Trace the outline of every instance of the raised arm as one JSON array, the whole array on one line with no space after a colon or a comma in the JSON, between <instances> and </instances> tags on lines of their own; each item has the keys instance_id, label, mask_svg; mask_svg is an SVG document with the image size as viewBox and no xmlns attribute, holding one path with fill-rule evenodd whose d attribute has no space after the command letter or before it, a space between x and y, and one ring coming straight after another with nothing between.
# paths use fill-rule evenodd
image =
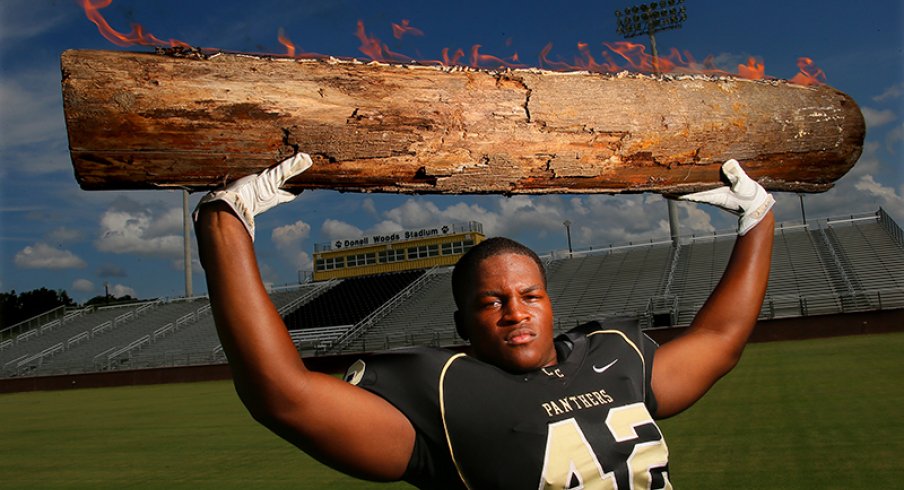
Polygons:
<instances>
[{"instance_id":1,"label":"raised arm","mask_svg":"<svg viewBox=\"0 0 904 490\"><path fill-rule=\"evenodd\" d=\"M212 309L218 333L231 368L237 393L254 418L277 434L324 463L354 476L377 480L397 480L403 475L413 448L414 430L406 417L382 398L332 376L307 370L296 349L280 316L270 300L261 281L253 246L253 215L292 198L277 188L289 178L305 169L311 164L290 159L260 175L238 181L221 194L204 197L195 214L196 229L202 266L205 270Z\"/></svg>"},{"instance_id":2,"label":"raised arm","mask_svg":"<svg viewBox=\"0 0 904 490\"><path fill-rule=\"evenodd\" d=\"M680 337L663 345L654 356L652 379L653 390L659 405L657 417L662 418L679 413L700 399L716 381L726 374L737 364L748 338L754 327L765 296L769 274L774 233L774 218L771 208L774 201L761 186L748 177L736 162L731 160L722 167L733 186L686 196L687 199L717 205L740 215L739 235L722 278L694 319L686 333Z\"/></svg>"}]
</instances>

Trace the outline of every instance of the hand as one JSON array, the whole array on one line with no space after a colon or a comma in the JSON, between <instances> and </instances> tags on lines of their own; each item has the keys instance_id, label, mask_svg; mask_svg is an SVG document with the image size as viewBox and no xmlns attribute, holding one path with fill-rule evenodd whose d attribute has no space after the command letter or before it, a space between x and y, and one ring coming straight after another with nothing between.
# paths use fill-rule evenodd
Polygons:
<instances>
[{"instance_id":1,"label":"hand","mask_svg":"<svg viewBox=\"0 0 904 490\"><path fill-rule=\"evenodd\" d=\"M736 160L732 159L725 162L722 167L722 171L732 185L696 193L680 196L679 199L710 204L717 206L739 216L739 235L744 235L764 218L776 201L762 186L747 175Z\"/></svg>"},{"instance_id":2,"label":"hand","mask_svg":"<svg viewBox=\"0 0 904 490\"><path fill-rule=\"evenodd\" d=\"M246 176L229 184L223 189L210 192L201 199L193 214L193 218L197 222L198 210L202 205L214 201L222 201L231 207L242 222L250 236L254 241L254 216L270 209L276 205L294 200L296 195L279 188L288 180L310 168L313 162L307 153L299 153L275 166L268 168L259 174Z\"/></svg>"}]
</instances>

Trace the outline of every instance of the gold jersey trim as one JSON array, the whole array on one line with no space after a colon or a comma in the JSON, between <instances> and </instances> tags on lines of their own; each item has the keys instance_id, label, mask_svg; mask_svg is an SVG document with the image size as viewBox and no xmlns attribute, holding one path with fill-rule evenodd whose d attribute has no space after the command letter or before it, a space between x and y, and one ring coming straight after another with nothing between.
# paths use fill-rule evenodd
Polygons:
<instances>
[{"instance_id":1,"label":"gold jersey trim","mask_svg":"<svg viewBox=\"0 0 904 490\"><path fill-rule=\"evenodd\" d=\"M446 415L444 393L444 380L447 370L455 360L467 356L463 353L459 353L449 358L446 362L441 371L439 381L439 399L442 422L445 436L452 461L461 480L465 487L470 490L471 488L464 476L456 457L453 449L448 426L446 419Z\"/></svg>"}]
</instances>

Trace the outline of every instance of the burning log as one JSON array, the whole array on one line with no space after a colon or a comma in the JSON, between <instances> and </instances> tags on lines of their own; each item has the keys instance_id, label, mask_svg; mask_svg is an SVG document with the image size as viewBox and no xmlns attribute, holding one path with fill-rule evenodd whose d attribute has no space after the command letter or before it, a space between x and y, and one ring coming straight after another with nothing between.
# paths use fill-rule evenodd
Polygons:
<instances>
[{"instance_id":1,"label":"burning log","mask_svg":"<svg viewBox=\"0 0 904 490\"><path fill-rule=\"evenodd\" d=\"M77 180L84 189L209 188L269 166L299 150L313 155L315 166L288 184L295 190L325 188L346 191L409 193L614 193L637 192L684 193L718 186L719 165L730 157L741 161L750 175L772 191L823 192L852 167L861 153L865 131L863 116L852 98L827 86L801 86L783 82L695 76L660 77L524 70L491 71L460 68L263 57L237 54L180 57L160 54L98 51L68 51L62 54L63 94L71 156Z\"/></svg>"}]
</instances>

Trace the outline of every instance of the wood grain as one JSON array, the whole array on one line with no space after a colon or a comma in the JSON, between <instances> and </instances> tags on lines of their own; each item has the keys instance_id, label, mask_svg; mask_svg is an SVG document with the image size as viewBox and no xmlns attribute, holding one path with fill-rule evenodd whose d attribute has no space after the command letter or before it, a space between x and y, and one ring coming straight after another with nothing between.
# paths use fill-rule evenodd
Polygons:
<instances>
[{"instance_id":1,"label":"wood grain","mask_svg":"<svg viewBox=\"0 0 904 490\"><path fill-rule=\"evenodd\" d=\"M62 54L62 88L71 155L76 177L83 189L209 188L267 167L300 150L313 155L315 166L288 184L294 190L325 188L346 191L409 193L683 193L719 186L719 165L728 158L738 159L749 173L772 191L825 192L854 165L862 150L865 127L858 105L848 96L828 86L803 87L782 81L756 81L696 76L670 77L551 72L538 70L493 71L326 60L297 60L230 54L194 59L149 53L70 50Z\"/></svg>"}]
</instances>

